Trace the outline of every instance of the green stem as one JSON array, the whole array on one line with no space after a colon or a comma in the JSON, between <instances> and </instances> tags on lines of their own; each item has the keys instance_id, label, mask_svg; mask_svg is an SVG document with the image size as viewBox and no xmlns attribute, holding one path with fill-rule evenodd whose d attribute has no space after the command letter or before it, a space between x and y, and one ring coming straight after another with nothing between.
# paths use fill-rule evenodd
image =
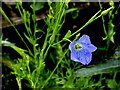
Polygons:
<instances>
[{"instance_id":1,"label":"green stem","mask_svg":"<svg viewBox=\"0 0 120 90\"><path fill-rule=\"evenodd\" d=\"M59 61L54 69L50 75L47 79L42 86L43 89L46 83L47 85L47 83L50 79L58 67L65 55L69 50L68 48L62 57Z\"/></svg>"},{"instance_id":2,"label":"green stem","mask_svg":"<svg viewBox=\"0 0 120 90\"><path fill-rule=\"evenodd\" d=\"M114 82L115 80L117 73L118 72L115 72L113 78Z\"/></svg>"},{"instance_id":3,"label":"green stem","mask_svg":"<svg viewBox=\"0 0 120 90\"><path fill-rule=\"evenodd\" d=\"M102 16L100 15L98 17L96 17L98 13L98 15L101 10L98 11L93 17L78 30L71 35L69 36L69 38L71 37L77 33L89 24L95 20ZM56 43L55 43L52 45L51 46L53 46L58 44L61 43L62 41L64 41L64 38L60 41ZM95 17L96 17L96 18ZM94 18L95 18L95 19Z\"/></svg>"},{"instance_id":4,"label":"green stem","mask_svg":"<svg viewBox=\"0 0 120 90\"><path fill-rule=\"evenodd\" d=\"M36 22L35 13L35 0L33 2L33 16L32 17L34 25L34 36L33 34L34 39L33 42L34 40L33 46L34 54L34 58L35 64L37 64L36 57L36 46L35 45L37 41L36 40L36 26L37 28L36 24L35 20Z\"/></svg>"},{"instance_id":5,"label":"green stem","mask_svg":"<svg viewBox=\"0 0 120 90\"><path fill-rule=\"evenodd\" d=\"M18 84L19 89L22 89L21 84L21 78L20 81L17 77L16 79Z\"/></svg>"},{"instance_id":6,"label":"green stem","mask_svg":"<svg viewBox=\"0 0 120 90\"><path fill-rule=\"evenodd\" d=\"M44 55L44 59L45 59L49 50L51 46L52 45L49 45Z\"/></svg>"},{"instance_id":7,"label":"green stem","mask_svg":"<svg viewBox=\"0 0 120 90\"><path fill-rule=\"evenodd\" d=\"M98 15L99 12L102 10L99 10L90 20L89 19L87 23L84 24L80 29L75 32L72 35L70 35L70 37L74 35L83 29L85 27L89 24L98 18L101 17L101 15L98 16L96 19L95 17ZM94 18L95 18L95 19Z\"/></svg>"},{"instance_id":8,"label":"green stem","mask_svg":"<svg viewBox=\"0 0 120 90\"><path fill-rule=\"evenodd\" d=\"M5 13L0 6L0 10L1 12L8 21L13 27L17 33L18 35L21 39L29 51L31 52L31 51L27 45L22 37L14 25L9 19Z\"/></svg>"},{"instance_id":9,"label":"green stem","mask_svg":"<svg viewBox=\"0 0 120 90\"><path fill-rule=\"evenodd\" d=\"M56 43L55 43L52 45L50 46L54 46L62 42L63 41L65 40L63 38L62 40Z\"/></svg>"},{"instance_id":10,"label":"green stem","mask_svg":"<svg viewBox=\"0 0 120 90\"><path fill-rule=\"evenodd\" d=\"M49 35L47 34L50 32L47 32L44 42L43 46L42 47L42 51L41 49L42 53L41 51L42 55L43 57L44 51L46 49L47 45L47 40Z\"/></svg>"},{"instance_id":11,"label":"green stem","mask_svg":"<svg viewBox=\"0 0 120 90\"><path fill-rule=\"evenodd\" d=\"M45 51L45 55L43 55L44 53L45 48L46 50L47 44L47 40L49 35L47 34L50 32L47 32L44 42L44 44L43 44L41 52L39 58L39 70L41 67L42 62L46 56L48 51L50 47L50 45L48 46L47 51L46 53Z\"/></svg>"},{"instance_id":12,"label":"green stem","mask_svg":"<svg viewBox=\"0 0 120 90\"><path fill-rule=\"evenodd\" d=\"M107 38L107 32L105 26L105 22L104 24L105 21L103 16L102 15L103 26L104 32ZM100 2L100 0L99 1L99 5L101 10L102 10L102 6Z\"/></svg>"},{"instance_id":13,"label":"green stem","mask_svg":"<svg viewBox=\"0 0 120 90\"><path fill-rule=\"evenodd\" d=\"M23 20L23 22L30 38L30 33L29 32L30 31L28 27L26 19L28 19L28 18L26 18L26 13L25 10L23 8L20 3L20 5L18 3L16 3L17 7ZM21 11L23 11L23 15ZM20 8L22 8L20 9ZM22 9L22 10L21 9Z\"/></svg>"},{"instance_id":14,"label":"green stem","mask_svg":"<svg viewBox=\"0 0 120 90\"><path fill-rule=\"evenodd\" d=\"M70 42L71 44L72 41L66 38L62 38Z\"/></svg>"},{"instance_id":15,"label":"green stem","mask_svg":"<svg viewBox=\"0 0 120 90\"><path fill-rule=\"evenodd\" d=\"M52 40L55 38L56 33L60 30L59 26L60 24L58 23L60 23L62 18L64 14L63 15L64 11L62 10L65 10L61 8L66 8L64 6L64 2L56 2L61 4L60 7L59 11L56 12L59 12L55 14L57 14L57 16L53 18L57 18L55 23L55 27L53 28L53 32L51 37L51 41ZM50 42L52 43L54 41ZM56 7L57 7L57 6L56 5Z\"/></svg>"},{"instance_id":16,"label":"green stem","mask_svg":"<svg viewBox=\"0 0 120 90\"><path fill-rule=\"evenodd\" d=\"M92 22L101 17L103 15L100 15L98 16L94 19L90 22Z\"/></svg>"}]
</instances>

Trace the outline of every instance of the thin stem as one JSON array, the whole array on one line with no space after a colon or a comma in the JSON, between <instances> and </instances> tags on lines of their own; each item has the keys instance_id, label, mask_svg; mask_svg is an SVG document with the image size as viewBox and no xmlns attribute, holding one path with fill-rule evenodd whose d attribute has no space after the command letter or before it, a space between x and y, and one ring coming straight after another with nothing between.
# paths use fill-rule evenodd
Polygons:
<instances>
[{"instance_id":1,"label":"thin stem","mask_svg":"<svg viewBox=\"0 0 120 90\"><path fill-rule=\"evenodd\" d=\"M20 81L17 77L16 79L18 84L19 89L22 89L21 84L21 78Z\"/></svg>"},{"instance_id":2,"label":"thin stem","mask_svg":"<svg viewBox=\"0 0 120 90\"><path fill-rule=\"evenodd\" d=\"M62 42L63 41L65 40L63 38L62 40L58 42L51 45L52 46L54 46Z\"/></svg>"},{"instance_id":3,"label":"thin stem","mask_svg":"<svg viewBox=\"0 0 120 90\"><path fill-rule=\"evenodd\" d=\"M71 35L70 35L70 37L74 35L83 29L84 27L86 27L86 26L101 16L101 15L99 17L95 18L97 15L101 10L98 11L90 20L88 20L88 22L84 24L82 27ZM95 18L95 19L94 18Z\"/></svg>"},{"instance_id":4,"label":"thin stem","mask_svg":"<svg viewBox=\"0 0 120 90\"><path fill-rule=\"evenodd\" d=\"M48 36L49 36L48 33L50 32L47 32L44 42L43 46L42 47L42 51L41 49L42 53L41 51L42 55L43 57L44 51L46 49Z\"/></svg>"},{"instance_id":5,"label":"thin stem","mask_svg":"<svg viewBox=\"0 0 120 90\"><path fill-rule=\"evenodd\" d=\"M113 78L113 80L115 80L117 73L118 72L115 72Z\"/></svg>"},{"instance_id":6,"label":"thin stem","mask_svg":"<svg viewBox=\"0 0 120 90\"><path fill-rule=\"evenodd\" d=\"M49 50L51 46L52 45L49 45L44 55L44 59L45 59Z\"/></svg>"},{"instance_id":7,"label":"thin stem","mask_svg":"<svg viewBox=\"0 0 120 90\"><path fill-rule=\"evenodd\" d=\"M107 32L105 26L105 22L104 24L105 21L103 16L102 15L103 26L104 32L107 38ZM102 10L102 6L100 2L100 0L99 1L99 5L101 10Z\"/></svg>"},{"instance_id":8,"label":"thin stem","mask_svg":"<svg viewBox=\"0 0 120 90\"><path fill-rule=\"evenodd\" d=\"M59 12L57 13L59 13L57 17L55 18L57 18L56 21L55 25L52 36L51 35L51 39L55 38L56 32L59 26L60 18L61 17L62 17L61 11L62 12L63 12L62 9L64 7L62 7L64 4L64 2L60 3L61 2L56 2L62 4L60 7Z\"/></svg>"},{"instance_id":9,"label":"thin stem","mask_svg":"<svg viewBox=\"0 0 120 90\"><path fill-rule=\"evenodd\" d=\"M66 51L57 64L55 68L47 79L42 86L43 89L45 85L50 79L58 67L65 55L69 50L68 48Z\"/></svg>"},{"instance_id":10,"label":"thin stem","mask_svg":"<svg viewBox=\"0 0 120 90\"><path fill-rule=\"evenodd\" d=\"M26 19L28 19L28 18L26 18L26 13L25 11L21 5L19 5L18 3L16 3L17 7L23 20L23 22L30 38L29 30L30 31L27 24L27 22ZM23 11L23 15L21 11ZM20 8L22 8L20 9ZM21 10L22 9L22 10Z\"/></svg>"},{"instance_id":11,"label":"thin stem","mask_svg":"<svg viewBox=\"0 0 120 90\"><path fill-rule=\"evenodd\" d=\"M98 11L90 20L88 20L88 22L83 25L80 29L75 32L72 35L69 36L69 38L71 37L77 33L89 24L95 20L102 16L100 15L98 17L95 16L99 13L101 10ZM61 43L62 41L64 41L64 38L60 41L56 43L55 43L52 45L51 46L53 46L58 44ZM95 17L96 17L96 18ZM95 18L95 19L94 18ZM71 41L70 42L71 42Z\"/></svg>"},{"instance_id":12,"label":"thin stem","mask_svg":"<svg viewBox=\"0 0 120 90\"><path fill-rule=\"evenodd\" d=\"M62 38L70 42L71 44L72 41L66 38Z\"/></svg>"},{"instance_id":13,"label":"thin stem","mask_svg":"<svg viewBox=\"0 0 120 90\"><path fill-rule=\"evenodd\" d=\"M101 17L103 15L100 15L98 16L94 19L90 22L92 22Z\"/></svg>"},{"instance_id":14,"label":"thin stem","mask_svg":"<svg viewBox=\"0 0 120 90\"><path fill-rule=\"evenodd\" d=\"M13 27L17 33L18 35L21 39L29 51L31 52L31 51L27 45L22 37L14 25L9 19L5 13L0 6L0 10L4 16Z\"/></svg>"},{"instance_id":15,"label":"thin stem","mask_svg":"<svg viewBox=\"0 0 120 90\"><path fill-rule=\"evenodd\" d=\"M36 26L37 28L36 24L35 20L36 22L35 13L35 0L33 2L33 10L32 8L33 12L33 17L32 17L34 25L34 36L33 34L34 40L32 41L34 41L33 45L34 57L35 64L37 64L36 57L36 45L35 47L36 41Z\"/></svg>"}]
</instances>

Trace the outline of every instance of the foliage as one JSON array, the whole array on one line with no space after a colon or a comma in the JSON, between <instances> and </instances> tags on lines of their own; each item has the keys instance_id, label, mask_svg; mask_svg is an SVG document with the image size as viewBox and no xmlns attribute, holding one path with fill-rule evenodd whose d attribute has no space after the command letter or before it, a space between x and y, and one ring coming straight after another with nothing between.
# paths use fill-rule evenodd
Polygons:
<instances>
[{"instance_id":1,"label":"foliage","mask_svg":"<svg viewBox=\"0 0 120 90\"><path fill-rule=\"evenodd\" d=\"M20 47L14 46L15 45L10 43L8 44L4 44L3 46L11 47L13 49L23 58L18 58L11 62L11 60L5 60L4 58L3 63L4 63L8 65L8 67L12 69L12 74L16 76L17 83L19 88L22 88L22 81L26 80L28 82L24 82L26 86L33 89L40 88L95 88L93 87L100 88L108 87L111 88L118 88L120 83L115 80L117 73L116 71L114 74L113 79L107 79L106 81L107 85L103 85L102 83L105 79L101 73L98 74L101 74L95 77L97 78L93 78L95 74L89 74L87 75L90 76L86 78L82 77L77 77L73 74L77 71L75 70L82 68L81 70L83 70L84 65L82 65L78 62L74 62L70 60L68 45L70 43L66 41L68 41L73 42L78 39L80 35L80 31L88 25L102 16L104 32L106 36L103 40L106 40L107 46L106 44L107 49L106 49L102 47L102 49L108 52L111 40L114 44L115 43L114 38L115 33L114 29L115 25L113 25L114 14L113 12L114 8L114 4L110 4L112 5L107 9L102 12L102 7L100 3L101 10L100 10L91 17L81 28L74 32L71 32L69 29L65 35L63 36L61 35L62 29L61 29L65 22L66 16L67 13L76 11L77 12L77 16L74 17L74 20L78 15L78 9L74 8L69 8L69 2L66 0L66 2L56 2L54 3L49 1L48 4L49 8L49 12L44 20L47 29L43 27L43 29L38 28L39 25L36 21L36 16L35 11L39 9L43 8L44 4L42 3L37 3L34 1L30 6L32 10L32 13L28 11L23 8L23 2L16 2L17 7L20 14L23 20L26 30L27 31L23 32L24 37L22 37L22 36L14 25L7 16L1 7L0 10L2 14L8 21L13 27L23 43L24 43L25 47L24 49ZM109 21L107 27L108 25L108 30L106 30L104 22L104 16L106 15L108 14ZM49 64L49 62L54 63L50 66L52 69L48 68L47 63L46 65L47 61ZM37 4L42 4L42 6L40 7L35 5ZM26 38L29 43L28 45L25 40ZM92 73L96 72L92 70L94 69L90 69ZM73 40L68 40L72 38L73 36ZM2 38L1 36L1 40L2 42ZM89 72L89 69L85 69L88 70ZM99 65L98 68L100 68ZM79 73L82 74L82 72Z\"/></svg>"}]
</instances>

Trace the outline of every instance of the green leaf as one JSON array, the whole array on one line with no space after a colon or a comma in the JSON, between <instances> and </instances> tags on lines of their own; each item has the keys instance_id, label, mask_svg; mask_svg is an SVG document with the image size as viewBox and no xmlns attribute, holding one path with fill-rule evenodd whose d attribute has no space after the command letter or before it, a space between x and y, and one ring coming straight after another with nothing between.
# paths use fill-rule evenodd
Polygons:
<instances>
[{"instance_id":1,"label":"green leaf","mask_svg":"<svg viewBox=\"0 0 120 90\"><path fill-rule=\"evenodd\" d=\"M73 19L76 19L79 15L79 10L75 10L77 11L72 11L71 14Z\"/></svg>"},{"instance_id":2,"label":"green leaf","mask_svg":"<svg viewBox=\"0 0 120 90\"><path fill-rule=\"evenodd\" d=\"M116 48L115 51L114 56L113 54L112 59L106 61L105 63L92 66L90 66L86 68L83 68L76 71L78 72L75 72L75 76L78 77L86 77L95 75L104 73L119 72L120 72L120 46Z\"/></svg>"},{"instance_id":3,"label":"green leaf","mask_svg":"<svg viewBox=\"0 0 120 90\"><path fill-rule=\"evenodd\" d=\"M45 4L45 2L35 2L35 8L34 6L35 11L39 10L43 8ZM33 9L33 8L32 4L30 7Z\"/></svg>"},{"instance_id":4,"label":"green leaf","mask_svg":"<svg viewBox=\"0 0 120 90\"><path fill-rule=\"evenodd\" d=\"M2 46L14 46L16 44L10 43L9 44L5 44Z\"/></svg>"},{"instance_id":5,"label":"green leaf","mask_svg":"<svg viewBox=\"0 0 120 90\"><path fill-rule=\"evenodd\" d=\"M115 52L112 58L116 59L120 59L120 46L118 46L115 50Z\"/></svg>"},{"instance_id":6,"label":"green leaf","mask_svg":"<svg viewBox=\"0 0 120 90\"><path fill-rule=\"evenodd\" d=\"M3 33L0 38L0 46L1 46L3 38Z\"/></svg>"},{"instance_id":7,"label":"green leaf","mask_svg":"<svg viewBox=\"0 0 120 90\"><path fill-rule=\"evenodd\" d=\"M22 49L18 47L12 46L10 47L12 48L16 51L22 56L26 56L28 54L24 53L28 51L23 49Z\"/></svg>"},{"instance_id":8,"label":"green leaf","mask_svg":"<svg viewBox=\"0 0 120 90\"><path fill-rule=\"evenodd\" d=\"M109 37L111 42L114 43L114 36L115 34L114 29L114 25L111 23L107 25L109 26L108 35Z\"/></svg>"},{"instance_id":9,"label":"green leaf","mask_svg":"<svg viewBox=\"0 0 120 90\"><path fill-rule=\"evenodd\" d=\"M0 56L0 64L2 61L2 63L11 69L13 69L13 67L15 64L13 61L7 58L2 56L1 58Z\"/></svg>"},{"instance_id":10,"label":"green leaf","mask_svg":"<svg viewBox=\"0 0 120 90\"><path fill-rule=\"evenodd\" d=\"M30 39L24 32L24 35L31 44L33 44L34 41L33 40L30 36Z\"/></svg>"},{"instance_id":11,"label":"green leaf","mask_svg":"<svg viewBox=\"0 0 120 90\"><path fill-rule=\"evenodd\" d=\"M72 8L67 10L66 9L65 14L72 12L79 9L75 8Z\"/></svg>"},{"instance_id":12,"label":"green leaf","mask_svg":"<svg viewBox=\"0 0 120 90\"><path fill-rule=\"evenodd\" d=\"M34 32L42 32L44 35L45 33L43 30L39 29L38 29Z\"/></svg>"},{"instance_id":13,"label":"green leaf","mask_svg":"<svg viewBox=\"0 0 120 90\"><path fill-rule=\"evenodd\" d=\"M68 31L64 37L65 38L69 38L70 34L71 36L71 31L69 29Z\"/></svg>"},{"instance_id":14,"label":"green leaf","mask_svg":"<svg viewBox=\"0 0 120 90\"><path fill-rule=\"evenodd\" d=\"M55 35L52 35L49 40L49 44L52 44L55 40Z\"/></svg>"},{"instance_id":15,"label":"green leaf","mask_svg":"<svg viewBox=\"0 0 120 90\"><path fill-rule=\"evenodd\" d=\"M115 80L108 79L107 82L108 89L109 88L119 88L119 86Z\"/></svg>"},{"instance_id":16,"label":"green leaf","mask_svg":"<svg viewBox=\"0 0 120 90\"><path fill-rule=\"evenodd\" d=\"M78 77L87 77L99 74L106 73L116 72L116 71L120 72L120 60L116 60L112 59L111 60L107 60L107 62L105 63L92 66L85 68L83 68L76 71L78 72L75 72L75 76Z\"/></svg>"}]
</instances>

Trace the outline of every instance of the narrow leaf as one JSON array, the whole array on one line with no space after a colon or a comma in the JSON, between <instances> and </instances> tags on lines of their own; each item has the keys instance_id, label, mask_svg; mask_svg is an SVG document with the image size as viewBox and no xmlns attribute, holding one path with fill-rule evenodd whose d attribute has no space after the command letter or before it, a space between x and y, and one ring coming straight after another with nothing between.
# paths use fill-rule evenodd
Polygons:
<instances>
[{"instance_id":1,"label":"narrow leaf","mask_svg":"<svg viewBox=\"0 0 120 90\"><path fill-rule=\"evenodd\" d=\"M71 31L69 29L68 31L64 37L65 38L69 38L71 34Z\"/></svg>"}]
</instances>

